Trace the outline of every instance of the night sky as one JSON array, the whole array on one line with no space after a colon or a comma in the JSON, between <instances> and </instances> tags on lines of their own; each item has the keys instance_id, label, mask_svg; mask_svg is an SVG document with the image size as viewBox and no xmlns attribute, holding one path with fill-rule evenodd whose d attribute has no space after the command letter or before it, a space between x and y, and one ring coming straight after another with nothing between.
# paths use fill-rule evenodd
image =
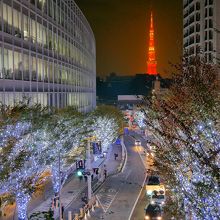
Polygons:
<instances>
[{"instance_id":1,"label":"night sky","mask_svg":"<svg viewBox=\"0 0 220 220\"><path fill-rule=\"evenodd\" d=\"M105 76L112 72L115 72L120 75L133 75L136 73L146 73L146 67L148 36L150 17L150 10L152 9L154 16L155 38L155 45L158 64L158 71L160 75L165 77L169 76L170 68L168 62L177 63L180 59L182 52L182 0L99 0L75 0L87 18L92 28L96 38L97 60L97 76Z\"/></svg>"}]
</instances>

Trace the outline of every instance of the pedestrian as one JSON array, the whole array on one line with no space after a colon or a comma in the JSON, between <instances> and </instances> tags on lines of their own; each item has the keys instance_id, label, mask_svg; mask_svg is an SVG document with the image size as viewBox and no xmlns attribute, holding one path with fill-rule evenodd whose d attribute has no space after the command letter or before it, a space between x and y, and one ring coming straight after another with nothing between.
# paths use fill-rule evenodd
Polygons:
<instances>
[{"instance_id":1,"label":"pedestrian","mask_svg":"<svg viewBox=\"0 0 220 220\"><path fill-rule=\"evenodd\" d=\"M107 170L105 168L104 173L105 179L107 176Z\"/></svg>"},{"instance_id":2,"label":"pedestrian","mask_svg":"<svg viewBox=\"0 0 220 220\"><path fill-rule=\"evenodd\" d=\"M91 181L93 181L94 177L93 173L91 176Z\"/></svg>"},{"instance_id":3,"label":"pedestrian","mask_svg":"<svg viewBox=\"0 0 220 220\"><path fill-rule=\"evenodd\" d=\"M114 155L115 161L117 157L117 154L115 152Z\"/></svg>"},{"instance_id":4,"label":"pedestrian","mask_svg":"<svg viewBox=\"0 0 220 220\"><path fill-rule=\"evenodd\" d=\"M80 183L82 181L83 177L84 176L79 176Z\"/></svg>"},{"instance_id":5,"label":"pedestrian","mask_svg":"<svg viewBox=\"0 0 220 220\"><path fill-rule=\"evenodd\" d=\"M57 201L56 197L56 195L53 200L54 200L54 207L57 208L57 204L56 199Z\"/></svg>"},{"instance_id":6,"label":"pedestrian","mask_svg":"<svg viewBox=\"0 0 220 220\"><path fill-rule=\"evenodd\" d=\"M64 208L63 204L61 209L62 213L62 220L64 217Z\"/></svg>"},{"instance_id":7,"label":"pedestrian","mask_svg":"<svg viewBox=\"0 0 220 220\"><path fill-rule=\"evenodd\" d=\"M55 204L54 203L54 199L52 197L51 201L52 199L51 204L51 208L54 209Z\"/></svg>"}]
</instances>

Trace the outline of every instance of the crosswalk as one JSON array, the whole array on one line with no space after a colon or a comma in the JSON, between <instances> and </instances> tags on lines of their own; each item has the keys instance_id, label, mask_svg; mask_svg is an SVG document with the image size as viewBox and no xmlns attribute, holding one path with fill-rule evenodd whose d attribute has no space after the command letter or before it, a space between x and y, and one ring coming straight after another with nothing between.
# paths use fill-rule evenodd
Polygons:
<instances>
[{"instance_id":1,"label":"crosswalk","mask_svg":"<svg viewBox=\"0 0 220 220\"><path fill-rule=\"evenodd\" d=\"M107 212L115 198L118 192L116 189L112 188L103 188L98 192L97 197L97 199L99 202L105 214Z\"/></svg>"}]
</instances>

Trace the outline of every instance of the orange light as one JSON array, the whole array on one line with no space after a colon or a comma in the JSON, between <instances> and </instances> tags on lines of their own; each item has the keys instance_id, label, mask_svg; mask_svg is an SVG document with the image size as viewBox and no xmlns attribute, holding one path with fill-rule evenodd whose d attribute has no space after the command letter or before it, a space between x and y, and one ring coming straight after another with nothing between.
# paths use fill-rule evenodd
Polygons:
<instances>
[{"instance_id":1,"label":"orange light","mask_svg":"<svg viewBox=\"0 0 220 220\"><path fill-rule=\"evenodd\" d=\"M155 53L154 38L154 34L153 19L153 15L151 11L150 29L149 38L148 58L147 65L147 73L151 75L157 75L157 65Z\"/></svg>"}]
</instances>

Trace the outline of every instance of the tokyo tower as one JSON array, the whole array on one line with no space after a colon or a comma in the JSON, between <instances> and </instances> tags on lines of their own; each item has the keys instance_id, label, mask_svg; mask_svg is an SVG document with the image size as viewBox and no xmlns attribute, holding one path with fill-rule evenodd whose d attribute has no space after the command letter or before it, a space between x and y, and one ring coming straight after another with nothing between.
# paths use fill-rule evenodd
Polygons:
<instances>
[{"instance_id":1,"label":"tokyo tower","mask_svg":"<svg viewBox=\"0 0 220 220\"><path fill-rule=\"evenodd\" d=\"M157 63L155 53L154 36L154 32L153 19L153 15L151 11L150 24L149 42L148 54L147 69L147 74L153 75L157 75Z\"/></svg>"}]
</instances>

